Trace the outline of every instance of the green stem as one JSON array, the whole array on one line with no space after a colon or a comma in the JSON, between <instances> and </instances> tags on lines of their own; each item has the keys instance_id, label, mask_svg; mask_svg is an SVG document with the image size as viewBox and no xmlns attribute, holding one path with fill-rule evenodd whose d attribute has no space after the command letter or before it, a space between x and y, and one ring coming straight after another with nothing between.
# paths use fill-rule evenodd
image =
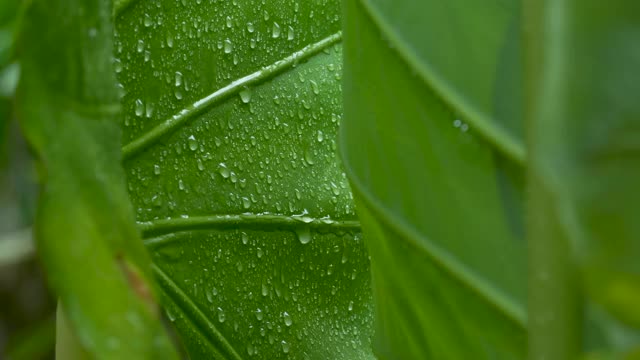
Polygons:
<instances>
[{"instance_id":1,"label":"green stem","mask_svg":"<svg viewBox=\"0 0 640 360\"><path fill-rule=\"evenodd\" d=\"M529 271L529 305L528 309L529 329L529 359L534 360L565 360L578 358L580 352L582 320L582 309L577 268L573 263L569 241L558 221L559 216L550 204L554 204L554 199L537 176L531 171L529 179L528 223Z\"/></svg>"}]
</instances>

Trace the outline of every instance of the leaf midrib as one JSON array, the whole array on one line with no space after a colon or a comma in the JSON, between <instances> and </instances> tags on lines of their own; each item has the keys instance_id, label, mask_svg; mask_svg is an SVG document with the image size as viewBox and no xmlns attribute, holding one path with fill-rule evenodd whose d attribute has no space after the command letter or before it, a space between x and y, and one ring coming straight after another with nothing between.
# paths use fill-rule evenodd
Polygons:
<instances>
[{"instance_id":1,"label":"leaf midrib","mask_svg":"<svg viewBox=\"0 0 640 360\"><path fill-rule=\"evenodd\" d=\"M519 304L513 301L511 297L499 290L483 277L475 274L467 266L456 259L452 254L421 234L400 217L387 210L385 206L368 191L364 183L352 169L348 155L347 146L341 137L341 144L343 164L348 173L353 189L358 192L362 200L379 220L402 236L406 244L414 248L419 252L425 254L432 262L450 275L463 286L469 289L504 315L521 329L527 329L527 316L526 309Z\"/></svg>"},{"instance_id":2,"label":"leaf midrib","mask_svg":"<svg viewBox=\"0 0 640 360\"><path fill-rule=\"evenodd\" d=\"M190 230L219 229L256 228L263 230L293 230L304 227L317 230L322 232L349 231L360 231L360 222L357 220L334 220L327 217L323 218L313 218L305 216L292 216L276 214L262 213L260 214L215 215L160 219L142 222L138 222L138 228L142 232L143 238Z\"/></svg>"},{"instance_id":3,"label":"leaf midrib","mask_svg":"<svg viewBox=\"0 0 640 360\"><path fill-rule=\"evenodd\" d=\"M489 116L484 114L466 101L457 91L447 84L446 78L440 76L434 68L420 61L419 57L414 52L400 36L398 36L392 25L387 22L384 17L369 0L356 0L364 10L366 14L378 28L381 34L388 39L389 43L395 44L391 50L397 53L402 60L414 71L435 94L456 113L461 114L464 119L477 133L482 138L502 153L506 157L523 167L526 160L526 150L522 142L508 133L502 128L494 124Z\"/></svg>"},{"instance_id":4,"label":"leaf midrib","mask_svg":"<svg viewBox=\"0 0 640 360\"><path fill-rule=\"evenodd\" d=\"M185 125L194 117L205 111L212 106L238 93L248 86L254 86L272 78L291 68L299 62L307 59L321 52L325 49L341 41L343 32L339 31L303 48L250 74L232 81L227 85L196 101L154 127L136 139L123 146L122 151L125 160L134 156L157 142L161 138Z\"/></svg>"}]
</instances>

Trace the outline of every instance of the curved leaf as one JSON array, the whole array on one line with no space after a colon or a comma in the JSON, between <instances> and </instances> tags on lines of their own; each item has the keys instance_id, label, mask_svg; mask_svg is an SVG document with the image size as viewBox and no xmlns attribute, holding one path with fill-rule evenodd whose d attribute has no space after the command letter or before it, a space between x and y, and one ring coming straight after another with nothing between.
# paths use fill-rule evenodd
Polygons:
<instances>
[{"instance_id":1,"label":"curved leaf","mask_svg":"<svg viewBox=\"0 0 640 360\"><path fill-rule=\"evenodd\" d=\"M522 170L517 162L523 154L516 142L517 124L510 130L504 122L488 123L484 119L494 112L493 101L500 105L496 79L500 70L496 56L503 43L508 43L507 25L514 16L498 2L373 1L345 1L345 120L341 129L343 159L353 187L371 256L377 324L374 346L378 355L386 359L522 359L526 353L526 248L522 226Z\"/></svg>"},{"instance_id":2,"label":"curved leaf","mask_svg":"<svg viewBox=\"0 0 640 360\"><path fill-rule=\"evenodd\" d=\"M341 42L339 7L336 1L172 1L123 3L117 19L116 66L123 90L125 147L129 189L164 295L167 311L192 358L239 358L351 359L370 358L371 315L372 311L368 262L348 185L335 153L337 127L341 117Z\"/></svg>"},{"instance_id":3,"label":"curved leaf","mask_svg":"<svg viewBox=\"0 0 640 360\"><path fill-rule=\"evenodd\" d=\"M115 76L110 59L112 51L112 27L110 2L101 0L39 1L32 2L24 18L24 32L21 39L21 74L18 97L18 106L21 124L27 139L39 157L44 183L41 191L35 223L34 234L44 267L82 347L97 359L144 359L177 357L163 329L153 298L153 288L147 281L152 278L149 258L139 237L126 191L120 153L120 130L116 120L119 110Z\"/></svg>"}]
</instances>

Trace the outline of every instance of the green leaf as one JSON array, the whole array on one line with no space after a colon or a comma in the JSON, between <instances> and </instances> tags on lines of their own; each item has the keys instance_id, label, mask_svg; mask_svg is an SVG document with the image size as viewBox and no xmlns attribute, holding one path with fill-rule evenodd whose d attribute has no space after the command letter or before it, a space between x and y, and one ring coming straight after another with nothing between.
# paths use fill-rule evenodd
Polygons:
<instances>
[{"instance_id":1,"label":"green leaf","mask_svg":"<svg viewBox=\"0 0 640 360\"><path fill-rule=\"evenodd\" d=\"M567 1L526 1L527 38L527 124L530 165L529 180L531 184L529 212L535 223L548 226L533 226L530 241L532 245L531 266L538 273L545 271L549 276L532 287L532 316L564 319L562 328L554 321L536 324L531 330L532 355L550 358L567 358L582 351L611 352L615 358L637 358L640 348L640 229L637 217L640 200L636 187L640 179L640 103L636 100L640 86L636 80L640 66L640 48L636 40L640 32L640 5L635 1L617 1L604 8L596 1ZM565 317L566 313L580 311L582 307L599 317L597 325L587 323L586 334L582 335L582 313ZM582 340L595 326L604 329L598 342L589 343ZM549 289L568 289L572 291L553 292Z\"/></svg>"},{"instance_id":2,"label":"green leaf","mask_svg":"<svg viewBox=\"0 0 640 360\"><path fill-rule=\"evenodd\" d=\"M18 98L19 117L25 136L39 158L44 183L41 191L34 230L34 236L49 281L59 298L70 325L84 350L97 359L170 359L178 357L163 330L153 298L154 288L147 282L152 276L149 257L140 238L126 190L120 150L120 129L116 119L119 113L118 95L111 61L113 32L110 2L101 0L33 1L25 16L21 40L21 75Z\"/></svg>"},{"instance_id":3,"label":"green leaf","mask_svg":"<svg viewBox=\"0 0 640 360\"><path fill-rule=\"evenodd\" d=\"M343 158L355 195L371 259L376 315L375 352L382 359L523 359L526 355L526 246L523 229L523 152L520 138L519 105L510 102L519 82L517 34L513 35L511 28L517 29L517 6L508 2L486 1L360 1L344 1L345 17L345 118L341 128L341 138Z\"/></svg>"},{"instance_id":4,"label":"green leaf","mask_svg":"<svg viewBox=\"0 0 640 360\"><path fill-rule=\"evenodd\" d=\"M342 115L340 6L337 1L169 1L123 3L117 16L116 65L123 92L125 145L124 150L129 190L163 293L168 317L172 320L191 358L239 358L354 359L372 358L370 347L372 308L368 258L361 237L348 184L336 154L336 132Z\"/></svg>"}]
</instances>

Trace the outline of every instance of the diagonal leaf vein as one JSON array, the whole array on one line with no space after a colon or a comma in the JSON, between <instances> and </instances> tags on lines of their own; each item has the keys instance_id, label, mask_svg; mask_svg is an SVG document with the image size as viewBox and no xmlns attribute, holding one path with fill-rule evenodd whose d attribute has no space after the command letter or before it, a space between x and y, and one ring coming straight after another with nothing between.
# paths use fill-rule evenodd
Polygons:
<instances>
[{"instance_id":1,"label":"diagonal leaf vein","mask_svg":"<svg viewBox=\"0 0 640 360\"><path fill-rule=\"evenodd\" d=\"M213 105L231 96L236 94L246 87L258 84L279 74L292 67L299 62L307 59L319 53L325 49L337 43L342 39L342 32L337 32L315 43L311 44L292 54L269 65L263 67L259 70L255 72L235 80L185 108L159 124L138 138L123 146L122 150L124 160L132 157L156 142L162 137L174 131L178 128L189 122L193 117L201 113Z\"/></svg>"},{"instance_id":2,"label":"diagonal leaf vein","mask_svg":"<svg viewBox=\"0 0 640 360\"><path fill-rule=\"evenodd\" d=\"M214 324L169 276L161 269L157 265L152 264L153 271L163 291L176 303L184 310L188 318L208 341L216 353L216 358L220 356L226 359L241 360L243 359L217 328Z\"/></svg>"}]
</instances>

